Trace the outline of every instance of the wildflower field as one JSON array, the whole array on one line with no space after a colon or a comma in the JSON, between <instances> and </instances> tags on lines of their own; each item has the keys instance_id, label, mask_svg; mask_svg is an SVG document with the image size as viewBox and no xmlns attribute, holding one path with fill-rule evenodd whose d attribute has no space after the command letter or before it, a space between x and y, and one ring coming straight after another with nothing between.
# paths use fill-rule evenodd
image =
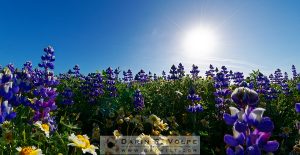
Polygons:
<instances>
[{"instance_id":1,"label":"wildflower field","mask_svg":"<svg viewBox=\"0 0 300 155\"><path fill-rule=\"evenodd\" d=\"M147 139L151 141L151 137L158 136L162 139L169 136L200 136L200 154L256 155L263 154L300 154L300 113L300 76L297 72L295 66L291 66L291 71L283 73L279 68L272 75L266 75L259 71L254 71L248 75L228 69L224 66L209 65L204 77L199 76L200 69L194 64L191 71L185 70L183 64L173 65L168 71L157 74L142 70L135 74L129 69L123 70L110 68L85 75L81 74L78 64L67 73L54 73L55 55L54 49L50 46L45 48L40 62L35 65L28 61L19 69L10 64L0 67L0 134L0 155L19 154L23 155L58 154L99 154L104 148L100 146L100 137L111 135L117 139L123 136L138 136L138 139ZM139 154L162 154L159 145L154 145L153 151ZM106 152L107 155L114 152ZM166 141L165 145L169 145Z\"/></svg>"}]
</instances>

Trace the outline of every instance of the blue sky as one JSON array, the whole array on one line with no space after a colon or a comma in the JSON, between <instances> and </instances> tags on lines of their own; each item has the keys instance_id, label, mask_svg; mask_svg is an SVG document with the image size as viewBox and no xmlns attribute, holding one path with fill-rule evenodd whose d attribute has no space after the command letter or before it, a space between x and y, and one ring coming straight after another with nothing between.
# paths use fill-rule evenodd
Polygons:
<instances>
[{"instance_id":1,"label":"blue sky","mask_svg":"<svg viewBox=\"0 0 300 155\"><path fill-rule=\"evenodd\" d=\"M99 0L79 1L74 0L66 1L57 0L41 1L26 0L28 1L0 1L0 50L1 60L0 64L5 65L11 62L20 68L26 60L31 60L35 66L39 63L43 47L51 44L56 50L56 65L55 72L65 72L76 64L79 64L82 72L87 73L112 67L119 67L125 70L130 68L136 71L142 69L160 74L162 70L169 70L170 66L182 62L188 70L192 64L199 65L202 75L210 64L220 67L225 64L230 69L247 73L253 69L259 69L263 72L268 74L279 68L291 74L290 68L293 63L300 70L300 1L260 1L256 0L246 1L238 1L184 0L176 1L155 0L103 1ZM218 48L212 53L200 56L193 56L197 53L187 55L180 46L186 31L199 24L207 25L213 28L218 36Z\"/></svg>"}]
</instances>

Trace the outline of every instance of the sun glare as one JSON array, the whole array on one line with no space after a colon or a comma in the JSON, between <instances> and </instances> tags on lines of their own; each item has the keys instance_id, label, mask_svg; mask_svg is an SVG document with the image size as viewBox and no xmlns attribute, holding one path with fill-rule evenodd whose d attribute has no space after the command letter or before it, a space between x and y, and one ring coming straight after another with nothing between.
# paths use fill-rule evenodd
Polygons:
<instances>
[{"instance_id":1,"label":"sun glare","mask_svg":"<svg viewBox=\"0 0 300 155\"><path fill-rule=\"evenodd\" d=\"M217 46L217 37L214 30L208 27L197 27L192 29L191 29L186 32L184 37L183 44L183 48L186 53L187 54L194 57L197 56L201 55L201 56L205 55L209 55L210 53L214 51L214 50Z\"/></svg>"}]
</instances>

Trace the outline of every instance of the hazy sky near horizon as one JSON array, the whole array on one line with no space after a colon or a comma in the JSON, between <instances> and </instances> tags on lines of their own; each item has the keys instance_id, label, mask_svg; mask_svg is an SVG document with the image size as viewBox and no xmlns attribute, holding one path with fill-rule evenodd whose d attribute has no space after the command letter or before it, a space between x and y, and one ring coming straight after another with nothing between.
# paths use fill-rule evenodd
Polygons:
<instances>
[{"instance_id":1,"label":"hazy sky near horizon","mask_svg":"<svg viewBox=\"0 0 300 155\"><path fill-rule=\"evenodd\" d=\"M231 1L191 0L174 0L170 1L160 0L133 0L123 1L112 0L108 1L96 0L83 1L73 0L64 1L56 0L39 1L35 0L25 1L0 1L0 50L1 60L0 64L5 65L11 62L20 68L26 60L31 60L36 67L40 61L40 57L43 53L42 49L48 45L52 45L56 51L56 65L55 72L65 72L76 64L80 66L82 73L87 73L105 69L110 66L114 68L119 67L123 70L132 69L136 72L141 69L154 72L160 75L162 70L169 71L171 65L181 62L189 70L192 64L198 65L203 75L210 63L220 68L223 64L234 71L241 71L248 73L252 70L259 69L264 73L269 74L279 68L291 74L291 65L293 64L300 70L300 1L293 0L285 1L276 0L268 1L253 0L245 1L235 0ZM199 25L204 25L212 29L217 37L217 44L214 50L205 54L197 53L188 53L182 49L182 42L184 42L185 34Z\"/></svg>"}]
</instances>

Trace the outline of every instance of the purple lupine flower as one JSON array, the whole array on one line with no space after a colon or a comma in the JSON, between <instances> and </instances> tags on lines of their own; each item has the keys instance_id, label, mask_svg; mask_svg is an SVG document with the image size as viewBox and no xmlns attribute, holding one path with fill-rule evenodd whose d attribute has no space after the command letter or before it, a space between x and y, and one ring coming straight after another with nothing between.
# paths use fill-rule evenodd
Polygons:
<instances>
[{"instance_id":1,"label":"purple lupine flower","mask_svg":"<svg viewBox=\"0 0 300 155\"><path fill-rule=\"evenodd\" d=\"M17 98L20 98L21 96L19 92L20 88L18 82L17 75L15 74L13 74L12 70L14 71L15 70L8 67L9 65L2 70L1 69L0 76L0 123L3 123L3 121L8 120L8 121L16 117L16 113L14 112L13 111L13 106L17 106L21 103L19 102L17 102Z\"/></svg>"},{"instance_id":2,"label":"purple lupine flower","mask_svg":"<svg viewBox=\"0 0 300 155\"><path fill-rule=\"evenodd\" d=\"M55 101L57 94L55 86L57 86L59 82L58 81L53 72L52 69L54 69L54 60L55 62L54 50L51 46L47 46L49 47L43 49L45 53L42 57L41 56L42 62L38 64L41 69L35 69L32 76L32 80L35 86L35 89L33 90L33 94L35 98L30 100L31 104L29 106L35 111L33 119L34 122L38 121L42 121L44 123L49 123L53 126L55 126L55 122L52 120L55 119L51 117L50 112L56 109L57 107L55 103ZM51 128L54 129L56 128ZM51 132L53 131L52 129Z\"/></svg>"},{"instance_id":3,"label":"purple lupine flower","mask_svg":"<svg viewBox=\"0 0 300 155\"><path fill-rule=\"evenodd\" d=\"M91 84L93 85L90 88L90 96L98 97L104 94L104 90L103 89L104 87L103 82L103 78L101 74L99 73L93 73L95 74L90 74L90 75L92 79Z\"/></svg>"},{"instance_id":4,"label":"purple lupine flower","mask_svg":"<svg viewBox=\"0 0 300 155\"><path fill-rule=\"evenodd\" d=\"M269 77L271 83L274 83L274 75L272 74L270 74Z\"/></svg>"},{"instance_id":5,"label":"purple lupine flower","mask_svg":"<svg viewBox=\"0 0 300 155\"><path fill-rule=\"evenodd\" d=\"M281 84L283 80L283 76L281 70L279 69L277 69L274 74L274 83L280 85Z\"/></svg>"},{"instance_id":6,"label":"purple lupine flower","mask_svg":"<svg viewBox=\"0 0 300 155\"><path fill-rule=\"evenodd\" d=\"M13 64L11 63L10 63L6 66L12 73L13 74L14 73L15 69Z\"/></svg>"},{"instance_id":7,"label":"purple lupine flower","mask_svg":"<svg viewBox=\"0 0 300 155\"><path fill-rule=\"evenodd\" d=\"M297 83L296 86L298 91L300 91L300 83Z\"/></svg>"},{"instance_id":8,"label":"purple lupine flower","mask_svg":"<svg viewBox=\"0 0 300 155\"><path fill-rule=\"evenodd\" d=\"M294 79L298 77L298 76L295 65L292 65L292 69L293 77Z\"/></svg>"},{"instance_id":9,"label":"purple lupine flower","mask_svg":"<svg viewBox=\"0 0 300 155\"><path fill-rule=\"evenodd\" d=\"M269 141L271 133L274 128L274 124L269 117L264 117L263 114L265 109L256 107L258 100L258 94L254 91L247 88L242 87L234 90L232 94L232 100L238 105L239 109L234 107L229 107L231 114L225 113L223 116L224 120L227 125L233 125L233 135L226 134L224 137L224 142L229 146L226 151L227 155L242 154L247 154L254 155L261 154L262 151L269 153L275 152L279 147L279 143L276 141Z\"/></svg>"},{"instance_id":10,"label":"purple lupine flower","mask_svg":"<svg viewBox=\"0 0 300 155\"><path fill-rule=\"evenodd\" d=\"M178 69L177 70L179 79L182 79L185 75L184 67L181 62L180 64L179 62Z\"/></svg>"},{"instance_id":11,"label":"purple lupine flower","mask_svg":"<svg viewBox=\"0 0 300 155\"><path fill-rule=\"evenodd\" d=\"M256 91L257 93L265 95L266 94L268 89L269 89L270 85L268 78L261 73L259 72L256 78L256 83L257 87Z\"/></svg>"},{"instance_id":12,"label":"purple lupine flower","mask_svg":"<svg viewBox=\"0 0 300 155\"><path fill-rule=\"evenodd\" d=\"M139 74L136 74L135 80L139 81L142 85L148 82L148 76L142 68L138 73Z\"/></svg>"},{"instance_id":13,"label":"purple lupine flower","mask_svg":"<svg viewBox=\"0 0 300 155\"><path fill-rule=\"evenodd\" d=\"M128 68L127 74L127 78L130 83L133 79L132 71L129 69Z\"/></svg>"},{"instance_id":14,"label":"purple lupine flower","mask_svg":"<svg viewBox=\"0 0 300 155\"><path fill-rule=\"evenodd\" d=\"M226 108L225 103L228 103L230 99L228 98L231 93L230 88L229 90L230 77L229 79L227 68L224 66L220 72L216 72L215 76L213 77L214 81L214 86L216 90L214 93L215 97L215 106L218 108L219 112L219 118L221 118Z\"/></svg>"},{"instance_id":15,"label":"purple lupine flower","mask_svg":"<svg viewBox=\"0 0 300 155\"><path fill-rule=\"evenodd\" d=\"M1 99L0 101L0 123L1 125L4 121L8 120L7 121L11 120L16 117L16 113L14 111L13 113L13 108L8 102L8 100L2 101Z\"/></svg>"},{"instance_id":16,"label":"purple lupine flower","mask_svg":"<svg viewBox=\"0 0 300 155\"><path fill-rule=\"evenodd\" d=\"M201 112L203 111L203 106L202 108L201 104L199 104L195 103L201 100L201 96L200 98L199 95L197 95L194 88L190 88L189 93L187 97L187 99L191 101L192 103L192 105L189 105L187 109L187 111L192 113Z\"/></svg>"},{"instance_id":17,"label":"purple lupine flower","mask_svg":"<svg viewBox=\"0 0 300 155\"><path fill-rule=\"evenodd\" d=\"M149 70L148 76L148 80L150 80L151 81L153 77L151 72Z\"/></svg>"},{"instance_id":18,"label":"purple lupine flower","mask_svg":"<svg viewBox=\"0 0 300 155\"><path fill-rule=\"evenodd\" d=\"M230 79L233 79L234 78L234 74L232 70L230 70L228 74Z\"/></svg>"},{"instance_id":19,"label":"purple lupine flower","mask_svg":"<svg viewBox=\"0 0 300 155\"><path fill-rule=\"evenodd\" d=\"M197 78L200 71L198 68L199 67L193 64L192 66L192 70L190 72L192 75L193 79L196 79Z\"/></svg>"},{"instance_id":20,"label":"purple lupine flower","mask_svg":"<svg viewBox=\"0 0 300 155\"><path fill-rule=\"evenodd\" d=\"M158 76L154 73L153 77L154 81L157 81L158 80Z\"/></svg>"},{"instance_id":21,"label":"purple lupine flower","mask_svg":"<svg viewBox=\"0 0 300 155\"><path fill-rule=\"evenodd\" d=\"M300 103L296 103L295 105L295 109L297 113L300 113Z\"/></svg>"},{"instance_id":22,"label":"purple lupine flower","mask_svg":"<svg viewBox=\"0 0 300 155\"><path fill-rule=\"evenodd\" d=\"M265 76L261 73L259 72L258 76L256 78L256 83L257 87L256 92L263 95L267 100L272 100L276 98L277 97L277 93L276 89L272 88L270 84L270 81L267 76Z\"/></svg>"},{"instance_id":23,"label":"purple lupine flower","mask_svg":"<svg viewBox=\"0 0 300 155\"><path fill-rule=\"evenodd\" d=\"M162 76L165 81L167 79L165 71L162 71Z\"/></svg>"},{"instance_id":24,"label":"purple lupine flower","mask_svg":"<svg viewBox=\"0 0 300 155\"><path fill-rule=\"evenodd\" d=\"M126 83L128 83L129 79L128 80L127 72L125 71L123 71L123 81Z\"/></svg>"},{"instance_id":25,"label":"purple lupine flower","mask_svg":"<svg viewBox=\"0 0 300 155\"><path fill-rule=\"evenodd\" d=\"M241 82L242 83L244 80L244 76L242 72L235 72L233 75L233 81L235 84L235 85L239 86Z\"/></svg>"},{"instance_id":26,"label":"purple lupine flower","mask_svg":"<svg viewBox=\"0 0 300 155\"><path fill-rule=\"evenodd\" d=\"M187 110L189 111L187 112L193 113L202 112L203 111L203 107L199 104L194 104L196 105L189 105Z\"/></svg>"},{"instance_id":27,"label":"purple lupine flower","mask_svg":"<svg viewBox=\"0 0 300 155\"><path fill-rule=\"evenodd\" d=\"M118 76L120 72L119 66L118 68L117 68L114 70L115 80L118 80Z\"/></svg>"},{"instance_id":28,"label":"purple lupine flower","mask_svg":"<svg viewBox=\"0 0 300 155\"><path fill-rule=\"evenodd\" d=\"M178 72L177 67L173 64L169 72L170 74L171 75L167 78L170 80L176 80L180 77L178 77Z\"/></svg>"},{"instance_id":29,"label":"purple lupine flower","mask_svg":"<svg viewBox=\"0 0 300 155\"><path fill-rule=\"evenodd\" d=\"M208 72L207 70L205 74L206 74L206 77L214 77L215 76L214 71L215 73L215 70L213 66L213 65L210 64Z\"/></svg>"},{"instance_id":30,"label":"purple lupine flower","mask_svg":"<svg viewBox=\"0 0 300 155\"><path fill-rule=\"evenodd\" d=\"M139 111L143 109L145 107L144 103L144 99L140 90L138 89L137 89L134 94L134 106L135 110Z\"/></svg>"},{"instance_id":31,"label":"purple lupine flower","mask_svg":"<svg viewBox=\"0 0 300 155\"><path fill-rule=\"evenodd\" d=\"M79 65L76 64L73 68L74 72L72 72L76 75L74 76L79 76L80 74L80 70Z\"/></svg>"},{"instance_id":32,"label":"purple lupine flower","mask_svg":"<svg viewBox=\"0 0 300 155\"><path fill-rule=\"evenodd\" d=\"M115 85L115 76L113 70L109 67L106 71L106 76L107 80L106 81L107 89L110 93L111 98L112 97L116 97L117 95L117 89Z\"/></svg>"},{"instance_id":33,"label":"purple lupine flower","mask_svg":"<svg viewBox=\"0 0 300 155\"><path fill-rule=\"evenodd\" d=\"M238 87L240 88L236 88L232 93L231 97L234 102L240 107L245 107L247 105L254 107L258 104L258 100L259 100L257 92L255 92L255 91L245 87Z\"/></svg>"},{"instance_id":34,"label":"purple lupine flower","mask_svg":"<svg viewBox=\"0 0 300 155\"><path fill-rule=\"evenodd\" d=\"M288 81L288 73L286 72L284 72L284 76L283 80Z\"/></svg>"},{"instance_id":35,"label":"purple lupine flower","mask_svg":"<svg viewBox=\"0 0 300 155\"><path fill-rule=\"evenodd\" d=\"M282 90L285 95L286 93L286 95L290 93L288 85L285 80L281 83L281 90Z\"/></svg>"},{"instance_id":36,"label":"purple lupine flower","mask_svg":"<svg viewBox=\"0 0 300 155\"><path fill-rule=\"evenodd\" d=\"M74 104L73 97L73 92L71 88L67 88L62 92L62 96L63 98L62 103L66 105L70 105Z\"/></svg>"}]
</instances>

